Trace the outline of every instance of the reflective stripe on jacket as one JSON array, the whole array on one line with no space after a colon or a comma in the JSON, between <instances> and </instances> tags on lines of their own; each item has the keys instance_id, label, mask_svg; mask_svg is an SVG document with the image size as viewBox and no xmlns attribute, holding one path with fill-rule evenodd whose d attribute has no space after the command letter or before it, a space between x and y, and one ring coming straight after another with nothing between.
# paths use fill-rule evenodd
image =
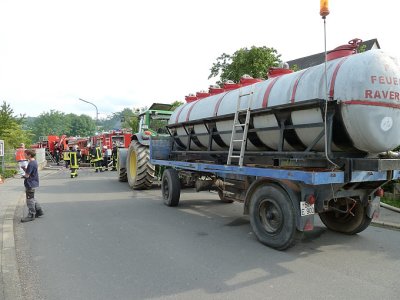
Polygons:
<instances>
[{"instance_id":1,"label":"reflective stripe on jacket","mask_svg":"<svg viewBox=\"0 0 400 300\"><path fill-rule=\"evenodd\" d=\"M70 152L68 151L64 151L63 154L63 160L65 161L70 160L70 155L69 157Z\"/></svg>"},{"instance_id":2,"label":"reflective stripe on jacket","mask_svg":"<svg viewBox=\"0 0 400 300\"><path fill-rule=\"evenodd\" d=\"M92 162L96 162L102 160L102 155L100 147L96 147L93 152L93 148L91 151L91 160Z\"/></svg>"},{"instance_id":3,"label":"reflective stripe on jacket","mask_svg":"<svg viewBox=\"0 0 400 300\"><path fill-rule=\"evenodd\" d=\"M70 168L77 168L79 167L78 162L77 156L77 152L73 151L69 153L70 159Z\"/></svg>"}]
</instances>

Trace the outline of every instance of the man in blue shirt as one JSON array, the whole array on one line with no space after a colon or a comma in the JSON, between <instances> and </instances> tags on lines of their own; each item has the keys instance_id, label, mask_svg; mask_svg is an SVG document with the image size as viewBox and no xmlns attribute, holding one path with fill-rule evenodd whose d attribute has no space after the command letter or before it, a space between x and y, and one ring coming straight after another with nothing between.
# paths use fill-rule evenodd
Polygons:
<instances>
[{"instance_id":1,"label":"man in blue shirt","mask_svg":"<svg viewBox=\"0 0 400 300\"><path fill-rule=\"evenodd\" d=\"M40 205L35 198L35 188L39 187L39 181L38 166L37 162L35 158L36 154L33 150L25 150L25 154L28 159L28 166L24 167L25 173L24 178L25 176L24 183L26 195L26 203L29 210L28 215L20 220L21 222L25 222L34 221L35 217L39 217L44 214L42 209Z\"/></svg>"}]
</instances>

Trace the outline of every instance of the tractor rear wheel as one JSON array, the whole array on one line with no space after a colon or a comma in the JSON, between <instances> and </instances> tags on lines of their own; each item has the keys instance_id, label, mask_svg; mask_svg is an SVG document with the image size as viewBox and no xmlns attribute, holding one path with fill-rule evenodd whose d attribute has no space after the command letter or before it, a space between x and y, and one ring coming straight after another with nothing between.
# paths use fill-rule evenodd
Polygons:
<instances>
[{"instance_id":1,"label":"tractor rear wheel","mask_svg":"<svg viewBox=\"0 0 400 300\"><path fill-rule=\"evenodd\" d=\"M133 140L128 149L127 159L126 163L127 171L127 177L129 185L134 189L150 189L155 179L155 166L150 163L149 147L141 144L137 141Z\"/></svg>"}]
</instances>

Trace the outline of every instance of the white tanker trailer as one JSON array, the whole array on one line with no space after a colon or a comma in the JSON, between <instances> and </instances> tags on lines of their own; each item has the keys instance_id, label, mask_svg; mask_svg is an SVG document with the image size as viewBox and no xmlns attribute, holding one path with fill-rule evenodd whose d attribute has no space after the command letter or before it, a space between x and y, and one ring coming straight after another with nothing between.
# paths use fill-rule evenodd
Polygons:
<instances>
[{"instance_id":1,"label":"white tanker trailer","mask_svg":"<svg viewBox=\"0 0 400 300\"><path fill-rule=\"evenodd\" d=\"M150 141L150 164L168 167L163 173L161 185L164 204L175 207L179 204L181 186L194 186L197 191L216 190L222 202L229 203L236 201L244 203L244 214L248 214L255 235L261 243L280 250L288 248L301 238L303 231L313 230L315 214L319 214L322 221L329 229L346 234L356 234L367 228L372 219L379 215L380 197L384 194L381 186L390 181L400 179L400 159L378 157L379 153L393 149L400 144L400 66L396 59L379 50L355 54L359 40L354 40L348 45L339 47L329 53L327 63L296 72L278 68L271 71L268 80L263 81L244 77L239 84L227 84L222 88L210 88L209 92L187 97L187 103L177 108L169 120L167 128L170 136L166 138L155 138Z\"/></svg>"},{"instance_id":2,"label":"white tanker trailer","mask_svg":"<svg viewBox=\"0 0 400 300\"><path fill-rule=\"evenodd\" d=\"M321 108L317 107L298 109L299 104L316 99L325 99L328 91L329 101L335 101L336 111L332 126L332 151L362 153L371 156L394 148L400 145L400 66L398 61L380 50L373 50L330 60L327 64L327 74L328 88L326 92L324 64L263 81L187 103L176 109L168 122L174 135L180 137L175 140L183 148L193 150L205 150L209 148L208 128L209 123L195 121L213 119L215 131L220 133L213 136L212 150L229 150L233 123L233 118L223 118L236 112L238 98L240 98L240 108L245 110L248 106L254 114L250 121L250 128L253 129L248 136L246 149L252 151L279 150L281 122L288 126L298 127L287 131L283 138L283 151L303 151L312 144L311 151L321 151L325 150L325 140L322 136L317 143L313 144L324 125L324 114ZM280 115L273 112L274 107L287 105L286 114ZM197 137L188 145L188 135L194 133ZM240 142L233 146L235 150L240 150ZM190 131L186 129L191 121L193 126ZM319 124L319 126L306 126L312 124Z\"/></svg>"}]
</instances>

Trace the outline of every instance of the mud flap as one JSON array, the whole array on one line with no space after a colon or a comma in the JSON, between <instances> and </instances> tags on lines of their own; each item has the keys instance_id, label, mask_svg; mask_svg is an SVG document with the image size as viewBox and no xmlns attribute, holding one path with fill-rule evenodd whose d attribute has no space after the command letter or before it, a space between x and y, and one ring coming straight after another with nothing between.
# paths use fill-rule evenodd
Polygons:
<instances>
[{"instance_id":1,"label":"mud flap","mask_svg":"<svg viewBox=\"0 0 400 300\"><path fill-rule=\"evenodd\" d=\"M314 229L314 215L311 215L301 216L299 214L298 218L298 222L297 226L298 230L303 231L310 231Z\"/></svg>"},{"instance_id":2,"label":"mud flap","mask_svg":"<svg viewBox=\"0 0 400 300\"><path fill-rule=\"evenodd\" d=\"M375 196L371 202L368 205L366 213L368 217L374 219L374 220L378 218L380 213L380 198L379 196Z\"/></svg>"}]
</instances>

